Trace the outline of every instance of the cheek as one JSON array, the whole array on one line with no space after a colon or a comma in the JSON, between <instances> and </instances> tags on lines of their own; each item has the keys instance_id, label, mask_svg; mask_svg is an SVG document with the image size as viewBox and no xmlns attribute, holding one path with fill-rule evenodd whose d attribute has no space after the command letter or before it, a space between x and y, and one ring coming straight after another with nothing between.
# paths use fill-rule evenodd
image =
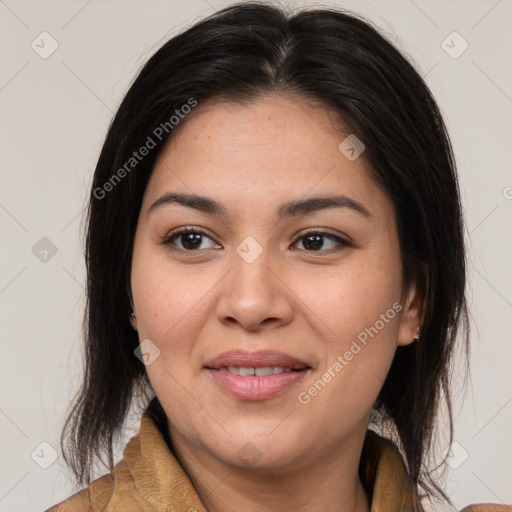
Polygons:
<instances>
[{"instance_id":1,"label":"cheek","mask_svg":"<svg viewBox=\"0 0 512 512\"><path fill-rule=\"evenodd\" d=\"M353 260L342 266L325 278L316 276L301 278L306 281L301 288L309 290L305 298L307 303L315 313L322 317L326 325L330 328L334 340L354 338L361 332L375 324L384 314L386 329L381 330L391 331L390 326L397 328L399 317L396 313L397 305L393 310L393 304L398 303L400 299L401 279L400 268L388 257L382 256L379 261L373 261L377 258L366 258L355 254ZM380 321L378 327L382 325Z\"/></svg>"},{"instance_id":2,"label":"cheek","mask_svg":"<svg viewBox=\"0 0 512 512\"><path fill-rule=\"evenodd\" d=\"M212 285L207 272L193 271L191 266L178 266L160 254L152 247L140 247L134 254L132 269L132 286L137 316L137 327L140 341L148 339L157 347L158 354L146 368L147 375L154 390L168 412L173 411L172 417L179 416L181 411L194 408L194 400L190 400L190 395L183 390L183 383L193 378L194 369L192 364L195 345L204 321L206 301L202 300Z\"/></svg>"},{"instance_id":3,"label":"cheek","mask_svg":"<svg viewBox=\"0 0 512 512\"><path fill-rule=\"evenodd\" d=\"M191 265L185 265L174 262L160 250L156 250L150 243L137 247L134 252L131 278L139 331L140 335L162 343L166 340L172 339L177 331L181 332L185 329L193 329L202 310L202 301L207 295L209 290L215 282L215 278L211 273Z\"/></svg>"},{"instance_id":4,"label":"cheek","mask_svg":"<svg viewBox=\"0 0 512 512\"><path fill-rule=\"evenodd\" d=\"M347 265L335 275L324 281L321 289L310 283L309 288L315 290L315 296L308 296L308 301L330 329L329 335L325 339L325 357L322 381L329 381L330 392L326 393L323 399L341 402L347 407L357 409L371 406L381 388L392 361L396 348L402 306L400 302L401 272L399 265L395 264L392 258L381 256L380 262L372 261L363 262L362 256L354 265Z\"/></svg>"}]
</instances>

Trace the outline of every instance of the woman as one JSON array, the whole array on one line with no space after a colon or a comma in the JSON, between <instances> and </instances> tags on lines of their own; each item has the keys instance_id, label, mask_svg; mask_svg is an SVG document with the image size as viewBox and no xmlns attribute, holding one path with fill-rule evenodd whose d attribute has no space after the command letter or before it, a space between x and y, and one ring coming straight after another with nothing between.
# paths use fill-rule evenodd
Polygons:
<instances>
[{"instance_id":1,"label":"woman","mask_svg":"<svg viewBox=\"0 0 512 512\"><path fill-rule=\"evenodd\" d=\"M460 201L451 146L439 111L423 80L403 56L370 25L354 16L331 10L311 10L292 15L264 4L246 3L227 8L168 41L145 65L120 105L102 149L91 190L87 244L88 298L86 320L86 370L83 385L63 432L63 450L78 482L89 486L50 510L158 511L305 510L406 512L423 510L425 499L448 499L425 468L435 430L440 397L444 395L450 412L448 376L458 333L467 345L464 250ZM144 407L139 434L130 440L119 463L114 468L112 446L132 405L139 399ZM92 462L106 452L110 473L91 483ZM511 511L511 507L477 504L467 511Z\"/></svg>"}]
</instances>

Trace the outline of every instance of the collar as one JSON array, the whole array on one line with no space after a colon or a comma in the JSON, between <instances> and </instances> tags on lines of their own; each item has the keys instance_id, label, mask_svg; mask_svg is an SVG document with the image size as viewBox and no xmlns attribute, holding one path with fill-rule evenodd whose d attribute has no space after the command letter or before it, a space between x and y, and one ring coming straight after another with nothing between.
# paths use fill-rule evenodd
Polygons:
<instances>
[{"instance_id":1,"label":"collar","mask_svg":"<svg viewBox=\"0 0 512 512\"><path fill-rule=\"evenodd\" d=\"M151 414L147 410L142 417L139 433L131 439L124 451L123 460L132 476L137 493L157 510L207 512L185 471L170 450L165 439ZM409 512L413 510L413 494L402 458L395 445L371 430L367 430L363 446L361 460L361 476L372 503L371 512Z\"/></svg>"}]
</instances>

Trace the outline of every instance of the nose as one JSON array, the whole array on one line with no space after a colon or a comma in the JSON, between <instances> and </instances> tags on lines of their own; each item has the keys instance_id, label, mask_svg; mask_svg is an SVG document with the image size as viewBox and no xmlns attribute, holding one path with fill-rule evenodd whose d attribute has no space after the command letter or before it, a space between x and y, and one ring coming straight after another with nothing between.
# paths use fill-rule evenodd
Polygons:
<instances>
[{"instance_id":1,"label":"nose","mask_svg":"<svg viewBox=\"0 0 512 512\"><path fill-rule=\"evenodd\" d=\"M216 308L216 313L218 320L229 326L238 326L249 331L258 331L275 328L285 325L293 319L294 312L293 301L293 293L287 284L279 264L264 251L255 261L248 262L235 253L233 257L233 267L222 283Z\"/></svg>"}]
</instances>

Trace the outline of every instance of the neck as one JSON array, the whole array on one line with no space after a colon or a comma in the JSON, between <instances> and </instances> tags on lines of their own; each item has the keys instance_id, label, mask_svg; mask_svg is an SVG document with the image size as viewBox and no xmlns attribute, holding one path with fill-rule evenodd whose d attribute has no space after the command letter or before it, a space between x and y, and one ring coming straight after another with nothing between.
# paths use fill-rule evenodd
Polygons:
<instances>
[{"instance_id":1,"label":"neck","mask_svg":"<svg viewBox=\"0 0 512 512\"><path fill-rule=\"evenodd\" d=\"M293 467L265 469L257 468L241 468L219 459L204 447L197 444L192 444L169 424L174 453L189 477L200 498L208 512L225 512L231 510L243 510L249 512L270 512L288 510L301 510L329 512L370 512L370 504L358 474L359 463L365 430L356 434L342 443L340 447L316 454L313 462L295 461Z\"/></svg>"}]
</instances>

